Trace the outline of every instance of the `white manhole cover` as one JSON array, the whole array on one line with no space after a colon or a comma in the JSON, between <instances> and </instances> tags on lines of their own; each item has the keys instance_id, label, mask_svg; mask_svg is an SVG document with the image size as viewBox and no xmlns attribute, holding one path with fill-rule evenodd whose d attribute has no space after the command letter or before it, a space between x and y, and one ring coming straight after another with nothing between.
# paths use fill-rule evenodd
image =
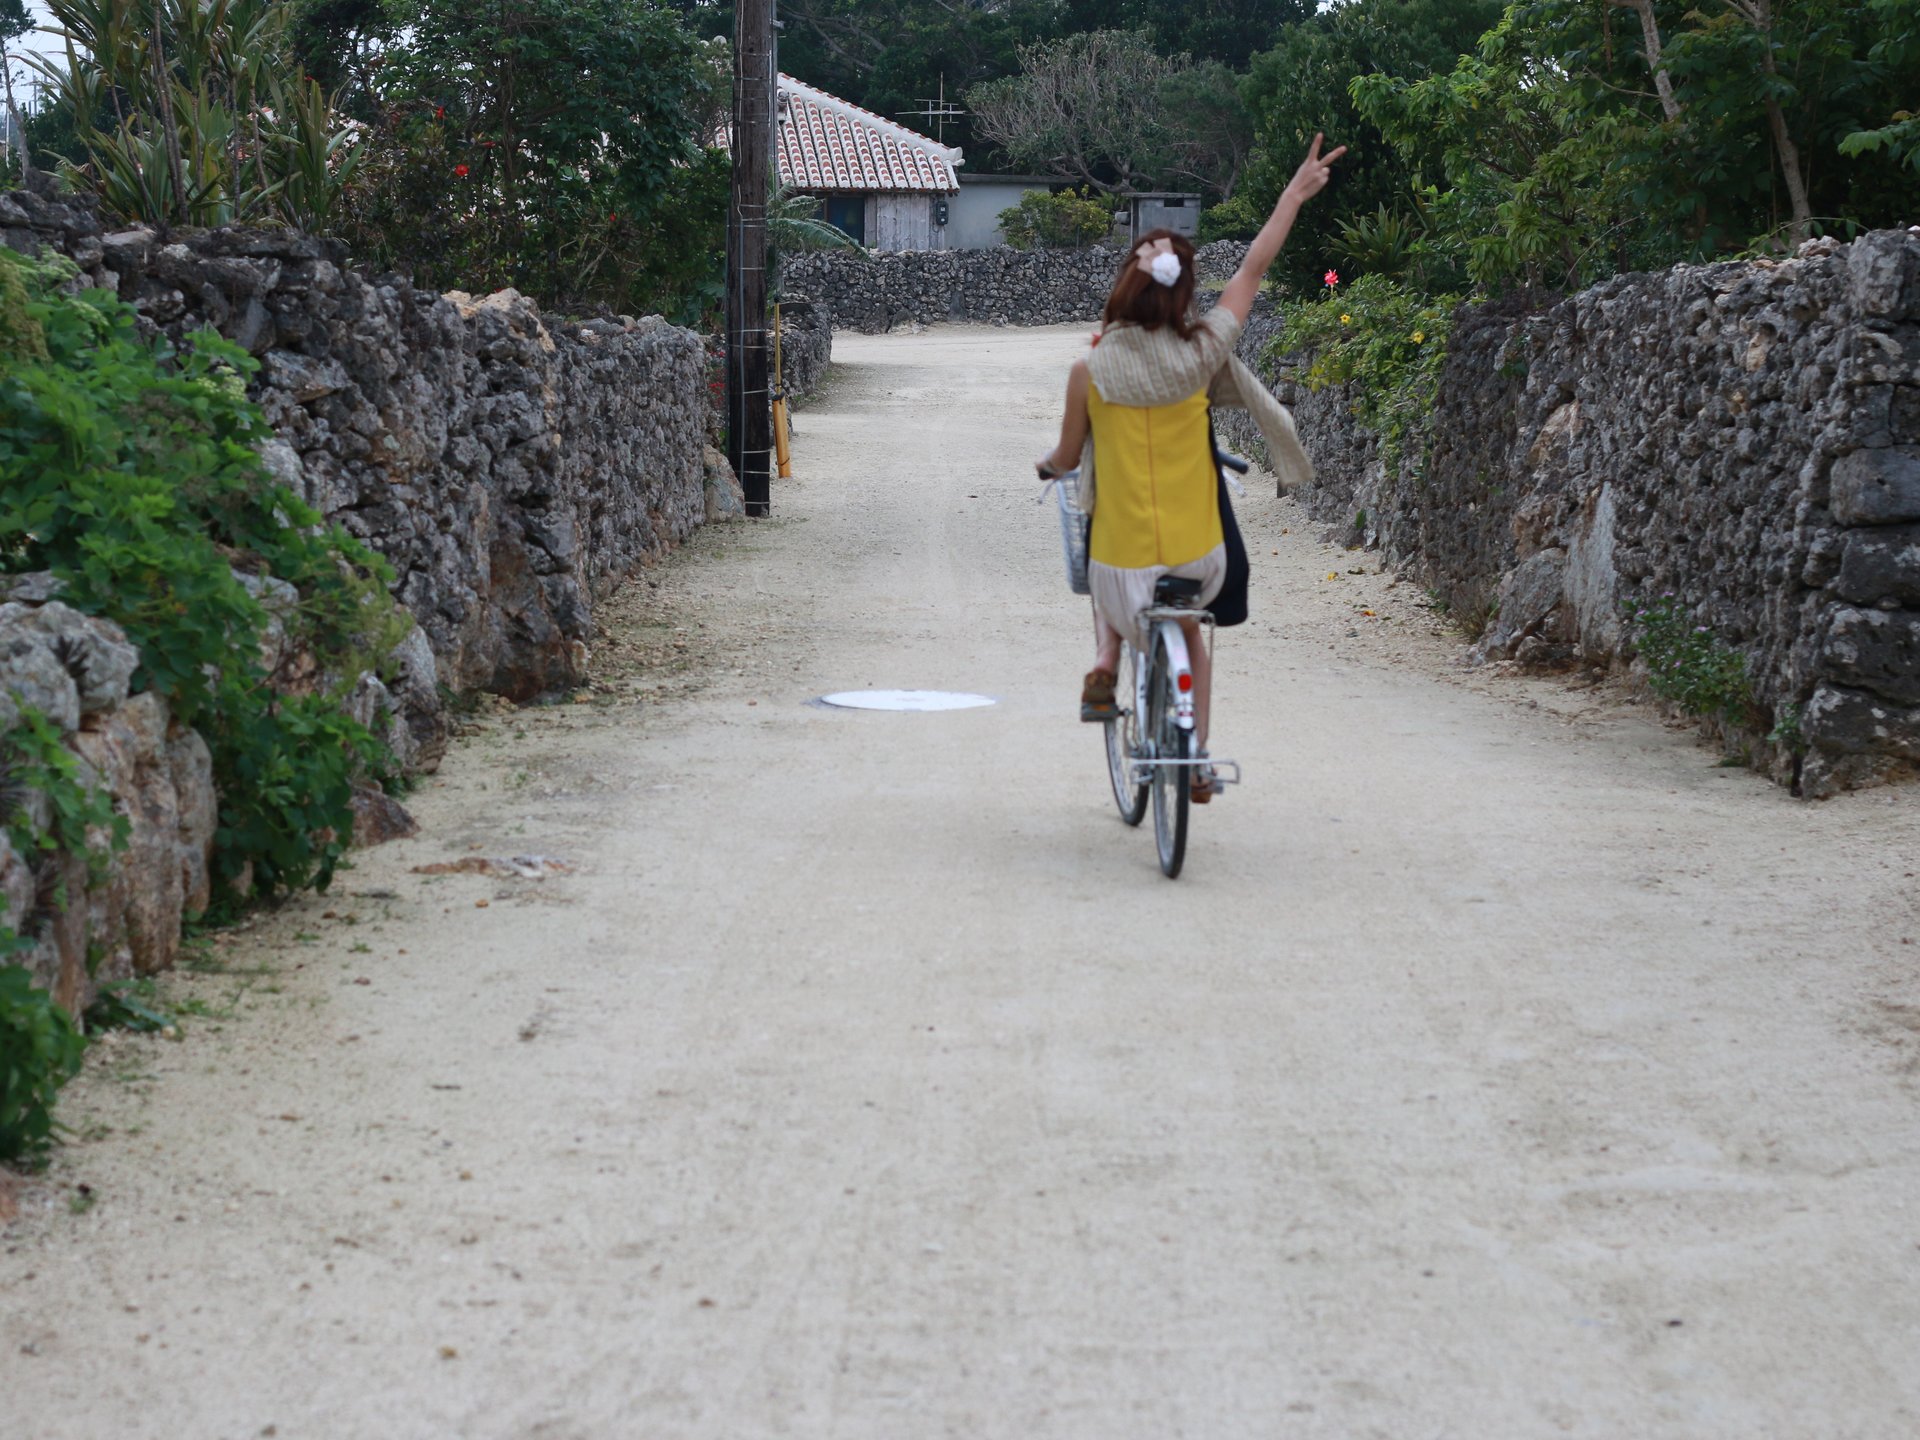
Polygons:
<instances>
[{"instance_id":1,"label":"white manhole cover","mask_svg":"<svg viewBox=\"0 0 1920 1440\"><path fill-rule=\"evenodd\" d=\"M923 712L957 710L990 706L996 703L991 697L978 694L921 690L866 690L831 694L821 697L820 703L834 707L871 710Z\"/></svg>"}]
</instances>

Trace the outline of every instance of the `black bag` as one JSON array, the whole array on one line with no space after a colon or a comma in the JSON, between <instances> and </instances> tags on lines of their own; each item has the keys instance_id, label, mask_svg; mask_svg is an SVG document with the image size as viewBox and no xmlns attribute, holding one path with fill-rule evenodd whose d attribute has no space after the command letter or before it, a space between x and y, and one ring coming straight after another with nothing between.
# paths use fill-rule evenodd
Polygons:
<instances>
[{"instance_id":1,"label":"black bag","mask_svg":"<svg viewBox=\"0 0 1920 1440\"><path fill-rule=\"evenodd\" d=\"M1218 500L1227 561L1226 577L1221 591L1208 608L1218 627L1230 627L1244 623L1249 615L1250 559L1232 508L1224 470L1215 459ZM1218 448L1209 412L1209 440L1211 451L1217 456Z\"/></svg>"}]
</instances>

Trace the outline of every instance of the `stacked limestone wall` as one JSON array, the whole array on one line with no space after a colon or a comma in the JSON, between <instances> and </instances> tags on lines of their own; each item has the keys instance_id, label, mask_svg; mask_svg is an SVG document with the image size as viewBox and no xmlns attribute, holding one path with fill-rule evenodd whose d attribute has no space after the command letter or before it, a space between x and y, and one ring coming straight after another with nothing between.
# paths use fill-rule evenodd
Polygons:
<instances>
[{"instance_id":1,"label":"stacked limestone wall","mask_svg":"<svg viewBox=\"0 0 1920 1440\"><path fill-rule=\"evenodd\" d=\"M400 575L396 592L430 640L441 684L526 698L584 679L593 600L705 521L709 488L732 483L706 457L706 378L700 337L656 319L558 322L512 290L480 299L421 291L397 276L371 280L351 269L337 245L287 233L233 230L181 235L168 244L146 229L109 233L84 209L21 192L0 196L0 242L22 250L53 249L76 260L88 283L115 291L157 329L174 336L209 325L262 361L252 389L283 441L269 459L316 507L385 554Z\"/></svg>"},{"instance_id":2,"label":"stacked limestone wall","mask_svg":"<svg viewBox=\"0 0 1920 1440\"><path fill-rule=\"evenodd\" d=\"M803 297L790 297L782 302L781 373L784 393L789 400L801 400L817 392L824 380L831 361L833 324L827 309Z\"/></svg>"},{"instance_id":3,"label":"stacked limestone wall","mask_svg":"<svg viewBox=\"0 0 1920 1440\"><path fill-rule=\"evenodd\" d=\"M909 325L951 322L1024 325L1088 322L1097 319L1114 282L1122 251L1106 248L1082 250L1018 250L1002 247L992 249L871 254L866 252L826 251L793 255L782 262L782 284L788 292L804 295L830 312L834 326L873 334ZM1197 271L1203 281L1226 279L1237 266L1245 245L1223 242L1201 248Z\"/></svg>"},{"instance_id":4,"label":"stacked limestone wall","mask_svg":"<svg viewBox=\"0 0 1920 1440\"><path fill-rule=\"evenodd\" d=\"M199 734L172 721L165 703L153 693L128 694L139 655L118 625L81 614L53 598L58 588L42 575L0 586L0 735L13 726L23 705L44 714L77 759L84 784L107 792L127 824L126 847L108 856L104 874L91 878L84 854L21 855L0 828L0 924L29 942L7 963L24 964L57 1001L78 1014L102 983L169 968L178 954L183 919L208 905L216 813L211 756ZM48 796L31 791L10 797L37 831L49 828Z\"/></svg>"},{"instance_id":5,"label":"stacked limestone wall","mask_svg":"<svg viewBox=\"0 0 1920 1440\"><path fill-rule=\"evenodd\" d=\"M594 602L706 520L741 510L737 482L707 442L707 375L701 338L657 319L558 322L512 291L483 298L422 292L401 278L359 275L335 245L285 233L230 230L162 238L145 229L110 232L86 209L31 192L0 193L0 245L70 257L84 284L118 293L152 330L174 337L210 326L260 360L251 390L278 434L263 455L280 479L393 562L397 595L419 624L397 653L393 686L363 675L348 708L384 736L407 769L433 769L447 743L444 691L485 689L523 700L585 679ZM50 576L0 582L0 735L29 703L53 717L68 747L131 825L130 843L90 885L83 855L19 856L0 838L0 923L30 938L25 962L64 1005L81 1009L102 981L171 965L184 916L205 907L215 809L210 760L201 738L173 722L158 696L127 694L138 658L116 627L62 606ZM391 834L412 822L371 789L360 800L356 835ZM246 577L272 609L297 598L272 577Z\"/></svg>"},{"instance_id":6,"label":"stacked limestone wall","mask_svg":"<svg viewBox=\"0 0 1920 1440\"><path fill-rule=\"evenodd\" d=\"M1625 608L1665 598L1745 657L1757 708L1746 723L1725 725L1725 739L1812 796L1903 773L1920 763L1920 234L1885 230L1844 246L1818 241L1796 260L1679 267L1659 274L1622 276L1564 300L1523 296L1458 314L1429 432L1430 455L1391 475L1340 390L1310 394L1289 379L1296 366L1248 346L1294 411L1319 476L1306 498L1313 515L1432 586L1479 636L1477 654L1544 664L1626 662L1633 653Z\"/></svg>"}]
</instances>

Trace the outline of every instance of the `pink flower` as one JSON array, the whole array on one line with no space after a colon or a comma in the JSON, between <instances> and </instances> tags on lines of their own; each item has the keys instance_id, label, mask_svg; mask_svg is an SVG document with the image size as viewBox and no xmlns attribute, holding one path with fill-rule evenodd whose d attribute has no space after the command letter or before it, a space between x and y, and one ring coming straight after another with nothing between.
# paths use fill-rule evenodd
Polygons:
<instances>
[{"instance_id":1,"label":"pink flower","mask_svg":"<svg viewBox=\"0 0 1920 1440\"><path fill-rule=\"evenodd\" d=\"M1325 274L1323 278L1325 284L1330 288L1335 287L1340 283L1337 271L1330 269Z\"/></svg>"}]
</instances>

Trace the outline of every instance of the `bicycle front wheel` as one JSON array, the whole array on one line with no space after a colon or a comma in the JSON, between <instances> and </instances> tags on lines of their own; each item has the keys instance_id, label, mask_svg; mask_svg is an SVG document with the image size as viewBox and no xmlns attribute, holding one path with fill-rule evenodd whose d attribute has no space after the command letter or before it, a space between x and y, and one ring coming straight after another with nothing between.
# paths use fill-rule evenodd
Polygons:
<instances>
[{"instance_id":1,"label":"bicycle front wheel","mask_svg":"<svg viewBox=\"0 0 1920 1440\"><path fill-rule=\"evenodd\" d=\"M1106 753L1113 796L1122 819L1129 826L1139 826L1147 809L1149 785L1135 781L1133 761L1142 754L1143 719L1138 713L1135 674L1138 658L1130 642L1122 647L1116 682L1116 700L1120 708L1119 716L1104 723Z\"/></svg>"},{"instance_id":2,"label":"bicycle front wheel","mask_svg":"<svg viewBox=\"0 0 1920 1440\"><path fill-rule=\"evenodd\" d=\"M1183 866L1190 806L1190 773L1186 764L1159 764L1153 766L1151 784L1155 835L1160 865L1167 878L1177 878ZM1191 758L1192 734L1178 725L1175 702L1173 666L1164 644L1156 644L1149 694L1149 724L1156 760L1183 762Z\"/></svg>"}]
</instances>

